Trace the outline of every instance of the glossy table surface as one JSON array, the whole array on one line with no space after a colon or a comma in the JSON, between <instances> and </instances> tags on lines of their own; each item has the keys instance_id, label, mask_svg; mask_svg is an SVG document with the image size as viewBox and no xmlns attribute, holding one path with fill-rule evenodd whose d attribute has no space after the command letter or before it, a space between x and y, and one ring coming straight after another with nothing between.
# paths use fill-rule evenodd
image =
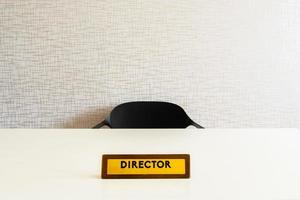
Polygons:
<instances>
[{"instance_id":1,"label":"glossy table surface","mask_svg":"<svg viewBox=\"0 0 300 200\"><path fill-rule=\"evenodd\" d=\"M127 199L201 199L256 200L261 199L300 200L300 131L296 129L194 129L165 130L155 129L141 130L81 129L0 129L0 199L7 200L13 199L44 200L70 199L74 200L85 199L89 200L112 199L120 200ZM100 178L102 154L191 154L191 179L139 179L105 180Z\"/></svg>"}]
</instances>

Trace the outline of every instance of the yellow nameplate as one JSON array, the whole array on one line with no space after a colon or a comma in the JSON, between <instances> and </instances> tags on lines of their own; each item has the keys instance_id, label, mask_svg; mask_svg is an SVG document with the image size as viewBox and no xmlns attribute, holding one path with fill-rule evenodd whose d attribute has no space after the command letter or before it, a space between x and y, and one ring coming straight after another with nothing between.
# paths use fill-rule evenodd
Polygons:
<instances>
[{"instance_id":1,"label":"yellow nameplate","mask_svg":"<svg viewBox=\"0 0 300 200\"><path fill-rule=\"evenodd\" d=\"M102 160L102 178L107 179L137 178L189 178L190 174L190 156L187 154L136 154L126 155L123 154L119 155L103 155Z\"/></svg>"}]
</instances>

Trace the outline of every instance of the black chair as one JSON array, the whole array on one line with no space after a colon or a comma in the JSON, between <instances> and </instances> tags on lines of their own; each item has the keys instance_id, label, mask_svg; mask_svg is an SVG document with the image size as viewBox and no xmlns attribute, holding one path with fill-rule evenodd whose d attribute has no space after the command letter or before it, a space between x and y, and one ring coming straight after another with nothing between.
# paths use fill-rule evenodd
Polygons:
<instances>
[{"instance_id":1,"label":"black chair","mask_svg":"<svg viewBox=\"0 0 300 200\"><path fill-rule=\"evenodd\" d=\"M181 107L175 104L166 102L142 102L130 102L119 105L113 109L108 117L103 121L94 127L92 128L99 128L106 125L111 128L185 128L192 125L198 128L204 128L189 118L189 117Z\"/></svg>"}]
</instances>

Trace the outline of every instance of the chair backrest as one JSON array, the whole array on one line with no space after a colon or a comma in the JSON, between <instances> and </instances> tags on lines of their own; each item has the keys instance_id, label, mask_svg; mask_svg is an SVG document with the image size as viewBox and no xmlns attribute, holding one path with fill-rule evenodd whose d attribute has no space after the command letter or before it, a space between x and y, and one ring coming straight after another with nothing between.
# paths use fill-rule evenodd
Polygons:
<instances>
[{"instance_id":1,"label":"chair backrest","mask_svg":"<svg viewBox=\"0 0 300 200\"><path fill-rule=\"evenodd\" d=\"M192 125L198 128L204 128L193 121L192 121L181 107L175 104L166 102L157 102L153 101L149 102L142 101L138 102L130 102L121 104L114 108L108 117L102 122L93 128L99 128L106 125L112 128L185 128Z\"/></svg>"}]
</instances>

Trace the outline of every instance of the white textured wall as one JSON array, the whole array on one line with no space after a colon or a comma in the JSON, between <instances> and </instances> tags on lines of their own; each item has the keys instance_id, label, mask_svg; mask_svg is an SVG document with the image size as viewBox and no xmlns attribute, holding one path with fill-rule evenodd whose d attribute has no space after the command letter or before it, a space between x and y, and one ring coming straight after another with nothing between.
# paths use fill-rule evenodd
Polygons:
<instances>
[{"instance_id":1,"label":"white textured wall","mask_svg":"<svg viewBox=\"0 0 300 200\"><path fill-rule=\"evenodd\" d=\"M174 102L184 107L193 119L206 127L300 127L300 0L294 0L118 0L0 0L0 127L91 127L103 118L112 107L122 102L137 100L161 100Z\"/></svg>"}]
</instances>

